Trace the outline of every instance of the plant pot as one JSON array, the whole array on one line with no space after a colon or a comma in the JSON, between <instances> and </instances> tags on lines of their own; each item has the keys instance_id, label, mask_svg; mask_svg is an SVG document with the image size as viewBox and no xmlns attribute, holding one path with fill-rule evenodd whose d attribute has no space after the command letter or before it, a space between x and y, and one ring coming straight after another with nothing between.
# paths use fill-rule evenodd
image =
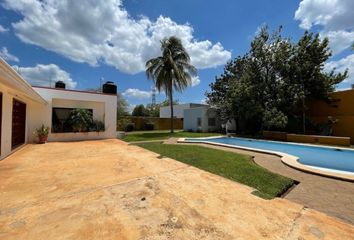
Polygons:
<instances>
[{"instance_id":1,"label":"plant pot","mask_svg":"<svg viewBox=\"0 0 354 240\"><path fill-rule=\"evenodd\" d=\"M48 136L46 135L44 136L38 136L39 142L37 143L42 144L43 144L47 142Z\"/></svg>"}]
</instances>

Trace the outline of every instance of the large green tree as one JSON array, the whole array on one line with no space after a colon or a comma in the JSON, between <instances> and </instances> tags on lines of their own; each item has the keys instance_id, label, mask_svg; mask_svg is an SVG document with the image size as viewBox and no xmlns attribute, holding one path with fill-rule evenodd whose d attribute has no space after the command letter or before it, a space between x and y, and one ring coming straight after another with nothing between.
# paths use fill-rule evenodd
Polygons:
<instances>
[{"instance_id":1,"label":"large green tree","mask_svg":"<svg viewBox=\"0 0 354 240\"><path fill-rule=\"evenodd\" d=\"M171 133L173 133L173 91L175 90L181 92L187 87L191 85L191 80L192 76L196 74L196 69L190 62L190 58L180 39L174 36L166 38L161 41L161 47L162 55L158 57L150 59L146 63L146 74L148 78L153 80L156 87L158 91L164 91L169 98L171 115Z\"/></svg>"},{"instance_id":2,"label":"large green tree","mask_svg":"<svg viewBox=\"0 0 354 240\"><path fill-rule=\"evenodd\" d=\"M300 90L299 93L301 97L302 127L303 133L306 133L306 124L305 126L306 118L305 114L306 112L306 100L311 99L318 99L328 101L328 93L335 90L335 86L347 77L347 70L343 73L335 73L335 69L329 72L324 71L325 62L331 57L331 52L329 48L329 42L327 38L321 39L319 34L314 34L306 31L303 36L299 39L298 43L294 46L295 50L291 63L292 67L292 71L288 73L292 84L298 85Z\"/></svg>"},{"instance_id":3,"label":"large green tree","mask_svg":"<svg viewBox=\"0 0 354 240\"><path fill-rule=\"evenodd\" d=\"M138 105L136 105L133 110L132 112L132 116L148 116L148 112L144 105L142 104Z\"/></svg>"},{"instance_id":4,"label":"large green tree","mask_svg":"<svg viewBox=\"0 0 354 240\"><path fill-rule=\"evenodd\" d=\"M328 73L323 70L325 61L331 56L327 39L321 40L319 36L306 32L296 45L288 38L281 37L281 28L269 35L267 27L263 27L253 40L249 51L243 57L239 56L225 65L224 72L211 86L211 91L206 93L209 103L217 107L221 116L225 119L235 118L242 129L248 132L254 132L264 129L283 129L288 126L289 121L298 118L298 113L306 110L305 104L306 99L313 98L327 99L328 93L334 90L336 84L343 80L346 76L346 72L337 74L333 71Z\"/></svg>"},{"instance_id":5,"label":"large green tree","mask_svg":"<svg viewBox=\"0 0 354 240\"><path fill-rule=\"evenodd\" d=\"M128 108L129 106L128 102L126 101L122 95L123 94L117 93L117 119L120 119L130 115Z\"/></svg>"}]
</instances>

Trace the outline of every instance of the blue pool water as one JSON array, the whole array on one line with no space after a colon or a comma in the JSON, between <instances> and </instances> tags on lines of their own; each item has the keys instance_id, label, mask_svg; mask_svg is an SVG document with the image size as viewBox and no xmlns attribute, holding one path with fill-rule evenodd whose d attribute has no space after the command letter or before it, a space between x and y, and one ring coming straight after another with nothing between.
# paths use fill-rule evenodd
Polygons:
<instances>
[{"instance_id":1,"label":"blue pool water","mask_svg":"<svg viewBox=\"0 0 354 240\"><path fill-rule=\"evenodd\" d=\"M345 171L354 174L354 150L348 150L332 148L311 146L298 144L292 144L280 142L271 141L257 140L253 139L220 137L221 138L213 138L195 139L189 138L185 140L190 141L202 141L214 143L219 143L238 146L258 149L263 150L268 150L273 151L282 152L293 155L299 158L299 162L306 165L334 170Z\"/></svg>"}]
</instances>

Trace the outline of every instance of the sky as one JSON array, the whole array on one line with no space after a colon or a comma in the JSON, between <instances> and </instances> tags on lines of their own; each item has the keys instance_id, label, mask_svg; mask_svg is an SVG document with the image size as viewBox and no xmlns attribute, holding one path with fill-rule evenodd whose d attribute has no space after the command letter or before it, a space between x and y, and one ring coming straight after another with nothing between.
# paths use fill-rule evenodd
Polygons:
<instances>
[{"instance_id":1,"label":"sky","mask_svg":"<svg viewBox=\"0 0 354 240\"><path fill-rule=\"evenodd\" d=\"M354 51L349 47L354 41L354 0L274 0L270 1L258 0L241 0L237 1L221 0L103 0L99 1L93 0L0 0L0 56L18 71L27 81L36 86L49 86L60 80L64 81L68 88L80 90L98 88L102 82L111 81L116 83L119 91L129 103L131 108L138 104L146 104L151 102L152 81L146 78L144 68L146 60L160 55L160 42L163 38L174 35L180 38L191 57L192 64L198 68L198 75L193 80L192 85L182 93L175 93L173 97L181 103L191 102L200 103L205 101L205 92L210 90L209 84L215 81L215 77L222 74L224 65L230 60L247 52L251 41L260 27L267 24L271 31L283 25L283 35L297 41L306 30L319 33L321 37L328 37L333 55L324 66L326 71L336 68L339 72L349 68L349 77L336 88L340 90L350 88L354 81ZM157 94L157 102L162 101L166 98L163 92Z\"/></svg>"}]
</instances>

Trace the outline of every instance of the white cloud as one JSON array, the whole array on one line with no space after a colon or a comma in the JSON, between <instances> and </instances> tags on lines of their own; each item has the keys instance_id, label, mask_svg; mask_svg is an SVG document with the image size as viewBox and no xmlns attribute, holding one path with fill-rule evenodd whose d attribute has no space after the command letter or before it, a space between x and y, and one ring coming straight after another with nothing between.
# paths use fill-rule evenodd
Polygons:
<instances>
[{"instance_id":1,"label":"white cloud","mask_svg":"<svg viewBox=\"0 0 354 240\"><path fill-rule=\"evenodd\" d=\"M2 47L0 51L0 57L7 61L19 62L19 58L9 53L7 48L6 47Z\"/></svg>"},{"instance_id":2,"label":"white cloud","mask_svg":"<svg viewBox=\"0 0 354 240\"><path fill-rule=\"evenodd\" d=\"M144 99L150 98L152 93L152 92L149 91L145 91L133 88L130 88L126 90L122 93L123 96L131 98Z\"/></svg>"},{"instance_id":3,"label":"white cloud","mask_svg":"<svg viewBox=\"0 0 354 240\"><path fill-rule=\"evenodd\" d=\"M329 71L333 69L334 68L336 68L337 71L344 72L347 68L348 70L348 78L343 81L345 82L353 84L354 84L354 54L351 54L346 57L341 59L337 61L331 61L325 64L325 70Z\"/></svg>"},{"instance_id":4,"label":"white cloud","mask_svg":"<svg viewBox=\"0 0 354 240\"><path fill-rule=\"evenodd\" d=\"M59 1L49 0L45 1L31 0L5 0L3 6L8 9L16 11L24 17L12 25L16 34L22 41L39 46L58 53L77 62L84 62L94 66L103 63L113 66L126 73L136 73L144 71L145 61L160 54L160 39L174 35L180 38L191 56L192 63L198 68L209 68L224 64L231 58L231 53L225 50L220 43L214 44L207 40L199 41L193 35L193 28L188 24L178 24L168 17L160 16L154 21L145 17L138 19L133 19L123 7L121 0L92 1L73 1L65 0Z\"/></svg>"},{"instance_id":5,"label":"white cloud","mask_svg":"<svg viewBox=\"0 0 354 240\"><path fill-rule=\"evenodd\" d=\"M6 28L1 25L0 26L0 33L6 32L9 30Z\"/></svg>"},{"instance_id":6,"label":"white cloud","mask_svg":"<svg viewBox=\"0 0 354 240\"><path fill-rule=\"evenodd\" d=\"M319 25L323 27L321 31L321 36L328 37L330 41L330 46L334 54L336 54L348 48L354 40L354 13L353 15L354 4L354 0L304 0L300 3L299 7L295 13L295 19L300 21L300 27L309 30L315 25Z\"/></svg>"},{"instance_id":7,"label":"white cloud","mask_svg":"<svg viewBox=\"0 0 354 240\"><path fill-rule=\"evenodd\" d=\"M191 87L192 85L192 87L196 86L200 84L200 80L199 76L194 76L196 77L192 77Z\"/></svg>"},{"instance_id":8,"label":"white cloud","mask_svg":"<svg viewBox=\"0 0 354 240\"><path fill-rule=\"evenodd\" d=\"M354 39L354 31L350 32L343 30L340 30L336 31L322 32L321 35L322 37L326 37L329 39L330 47L333 52L334 56L335 55L341 52L349 47L353 43Z\"/></svg>"},{"instance_id":9,"label":"white cloud","mask_svg":"<svg viewBox=\"0 0 354 240\"><path fill-rule=\"evenodd\" d=\"M16 71L27 81L34 86L45 86L49 87L50 85L53 86L56 81L62 81L66 83L66 87L70 89L74 89L78 83L71 78L69 73L63 70L58 66L54 64L45 65L41 64L38 64L34 67L25 67L13 66Z\"/></svg>"}]
</instances>

